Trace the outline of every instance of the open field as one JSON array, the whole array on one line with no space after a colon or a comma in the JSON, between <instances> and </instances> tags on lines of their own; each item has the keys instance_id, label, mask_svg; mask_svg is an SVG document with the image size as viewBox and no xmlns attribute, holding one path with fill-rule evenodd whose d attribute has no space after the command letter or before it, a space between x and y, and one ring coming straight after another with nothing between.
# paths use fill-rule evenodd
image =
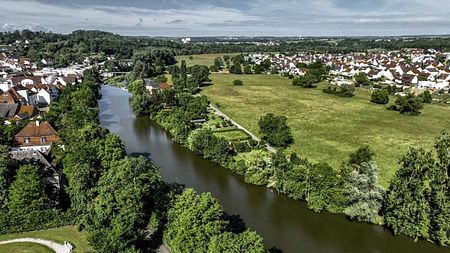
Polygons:
<instances>
[{"instance_id":1,"label":"open field","mask_svg":"<svg viewBox=\"0 0 450 253\"><path fill-rule=\"evenodd\" d=\"M193 59L189 59L190 55L176 56L179 65L183 59L184 60L186 61L187 66L192 66L197 64L200 65L205 65L209 67L209 66L213 65L215 57L222 57L225 55L234 56L232 55L237 55L237 53L221 53L217 54L208 54L192 55Z\"/></svg>"},{"instance_id":2,"label":"open field","mask_svg":"<svg viewBox=\"0 0 450 253\"><path fill-rule=\"evenodd\" d=\"M0 245L0 252L9 253L51 253L55 252L45 246L33 243L12 243L14 244L10 244Z\"/></svg>"},{"instance_id":3,"label":"open field","mask_svg":"<svg viewBox=\"0 0 450 253\"><path fill-rule=\"evenodd\" d=\"M316 162L322 161L327 162L336 168L340 165L341 161L348 158L349 154L363 144L369 144L375 153L375 159L379 167L381 184L386 187L390 179L397 169L398 158L407 151L409 146L431 148L435 138L444 130L450 131L450 107L438 104L426 105L420 116L415 117L402 115L397 112L386 110L384 105L377 105L370 102L370 91L366 89L357 89L355 98L343 98L328 94L322 93L323 85L315 89L308 89L292 86L292 80L275 75L249 75L211 74L213 85L204 88L202 92L226 114L259 136L257 123L260 116L270 112L287 116L296 143L287 151L295 151L300 155ZM238 78L244 82L244 86L233 86L232 81ZM391 103L395 100L391 96Z\"/></svg>"},{"instance_id":4,"label":"open field","mask_svg":"<svg viewBox=\"0 0 450 253\"><path fill-rule=\"evenodd\" d=\"M35 231L27 232L16 234L0 235L0 240L7 240L19 238L36 238L49 240L60 243L64 243L64 241L70 242L74 247L73 253L84 253L91 252L91 249L88 244L85 234L77 231L73 226L67 226L63 227L45 230L39 231ZM45 251L29 251L32 252L47 252ZM3 249L0 248L0 252L6 252L1 250ZM22 251L16 251L21 253ZM15 245L14 243L10 246ZM6 246L5 244L1 246ZM24 253L28 251L23 251Z\"/></svg>"}]
</instances>

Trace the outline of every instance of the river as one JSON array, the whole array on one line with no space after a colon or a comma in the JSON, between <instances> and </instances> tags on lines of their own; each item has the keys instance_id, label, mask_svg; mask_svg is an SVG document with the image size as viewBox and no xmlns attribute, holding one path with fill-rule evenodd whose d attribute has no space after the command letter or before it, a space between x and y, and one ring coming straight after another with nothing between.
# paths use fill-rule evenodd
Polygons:
<instances>
[{"instance_id":1,"label":"river","mask_svg":"<svg viewBox=\"0 0 450 253\"><path fill-rule=\"evenodd\" d=\"M118 135L124 140L127 152L133 155L141 154L150 158L159 165L162 179L168 182L176 182L193 188L198 192L211 192L219 201L223 205L225 212L240 216L249 228L255 230L264 237L264 243L268 249L274 247L286 253L298 252L303 253L358 253L362 252L377 253L437 253L450 252L449 248L439 247L431 243L424 241L415 242L406 236L394 236L380 226L348 221L343 215L334 215L326 213L319 214L307 209L305 203L292 200L283 195L277 194L266 188L246 184L241 177L194 154L192 152L171 140L169 135L159 126L146 117L136 118L129 107L129 94L124 90L104 85L102 89L102 98L100 102L100 117L102 125Z\"/></svg>"}]
</instances>

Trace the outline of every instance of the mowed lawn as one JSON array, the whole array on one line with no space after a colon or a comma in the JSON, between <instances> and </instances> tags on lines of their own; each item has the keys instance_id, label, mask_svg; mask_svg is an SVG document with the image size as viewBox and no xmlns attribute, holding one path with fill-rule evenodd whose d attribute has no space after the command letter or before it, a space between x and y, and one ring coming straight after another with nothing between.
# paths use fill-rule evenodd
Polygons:
<instances>
[{"instance_id":1,"label":"mowed lawn","mask_svg":"<svg viewBox=\"0 0 450 253\"><path fill-rule=\"evenodd\" d=\"M192 56L192 60L190 59L190 55L189 55L176 56L176 60L178 61L178 64L180 64L182 60L185 60L187 66L200 65L210 66L214 64L214 59L217 57L222 57L225 55L233 56L239 54L237 53L222 53L218 54L209 54L191 55Z\"/></svg>"},{"instance_id":2,"label":"mowed lawn","mask_svg":"<svg viewBox=\"0 0 450 253\"><path fill-rule=\"evenodd\" d=\"M10 244L0 245L0 252L9 253L54 253L54 251L47 247L42 245L31 243L12 243L14 244Z\"/></svg>"},{"instance_id":3,"label":"mowed lawn","mask_svg":"<svg viewBox=\"0 0 450 253\"><path fill-rule=\"evenodd\" d=\"M375 159L379 167L381 184L386 187L390 179L398 168L398 158L412 146L417 147L431 148L436 138L443 130L450 131L450 106L434 104L426 105L420 116L405 116L393 111L387 111L383 105L377 105L370 102L370 90L358 88L353 98L342 98L322 92L323 85L315 89L306 89L293 86L291 80L275 75L249 75L211 74L213 85L204 88L203 93L224 112L254 133L259 136L257 123L259 118L269 112L284 115L288 118L288 123L291 127L295 142L287 151L293 151L315 162L326 162L336 168L356 149L363 144L369 144L375 153ZM233 86L232 81L238 78L244 82L244 86ZM390 103L396 99L392 96Z\"/></svg>"},{"instance_id":4,"label":"mowed lawn","mask_svg":"<svg viewBox=\"0 0 450 253\"><path fill-rule=\"evenodd\" d=\"M66 241L71 243L74 247L73 253L84 253L93 252L89 245L85 234L78 231L72 226L63 227L45 230L27 232L15 234L0 235L0 241L13 239L20 238L35 238L44 239L56 242L63 244L65 240ZM35 252L40 253L53 252L51 251L43 251L48 248L35 246L33 247L41 251L24 251L21 249L25 249L31 245L26 244L18 243L16 244L11 244L8 249L13 249L17 251L10 251L13 252ZM5 248L0 247L0 252L11 252L9 251L1 251Z\"/></svg>"}]
</instances>

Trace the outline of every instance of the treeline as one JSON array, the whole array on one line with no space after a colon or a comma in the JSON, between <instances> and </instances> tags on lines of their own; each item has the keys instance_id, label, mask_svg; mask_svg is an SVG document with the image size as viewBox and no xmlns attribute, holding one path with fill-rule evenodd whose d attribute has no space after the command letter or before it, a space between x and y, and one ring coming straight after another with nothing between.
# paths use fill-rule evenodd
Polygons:
<instances>
[{"instance_id":1,"label":"treeline","mask_svg":"<svg viewBox=\"0 0 450 253\"><path fill-rule=\"evenodd\" d=\"M296 200L307 201L308 207L318 212L325 211L344 214L351 219L367 222L382 224L397 234L405 234L417 239L429 239L441 245L449 245L450 229L448 219L450 212L449 178L450 164L450 135L444 134L437 140L435 153L412 149L400 159L400 167L387 190L383 189L378 182L378 168L373 158L374 154L368 146L363 146L355 151L337 170L325 163L313 163L295 154L286 155L282 149L273 155L259 145L249 149L239 149L222 137L215 136L211 130L195 123L195 119L208 119L208 102L207 98L182 89L171 90L170 103L162 93L151 95L142 87L142 82L136 81L131 87L133 110L142 96L148 97L150 102L145 108L152 108L140 115L149 115L171 133L174 140L184 145L194 152L243 176L245 182L257 185L268 185ZM279 142L293 142L284 118L267 115L261 118L260 122L263 133L271 133L276 125L278 135L266 136L267 141L282 147ZM276 120L277 124L271 123Z\"/></svg>"},{"instance_id":2,"label":"treeline","mask_svg":"<svg viewBox=\"0 0 450 253\"><path fill-rule=\"evenodd\" d=\"M68 35L42 32L34 32L27 30L7 32L0 33L0 45L9 45L16 42L28 40L30 44L21 43L16 52L18 56L27 56L38 62L42 59L53 61L56 66L63 67L75 62L82 62L87 55L93 60L99 62L107 60L107 56L113 55L118 59L131 59L135 51L151 48L163 48L171 50L178 55L217 53L256 52L280 52L288 54L293 54L301 51L310 52L350 53L355 52L361 52L373 49L399 50L403 48L412 48L433 49L446 51L450 50L450 38L416 38L385 40L349 38L307 39L288 41L275 39L275 43L259 44L248 42L229 42L225 43L205 42L184 44L167 39L160 39L145 37L122 36L103 31L75 31ZM117 63L107 63L109 67Z\"/></svg>"},{"instance_id":3,"label":"treeline","mask_svg":"<svg viewBox=\"0 0 450 253\"><path fill-rule=\"evenodd\" d=\"M224 213L219 203L208 193L198 195L191 189L184 189L178 185L171 185L161 181L157 166L142 157L134 158L126 155L123 142L119 137L100 126L98 103L100 96L100 87L97 73L93 71L85 71L83 83L79 86L68 86L62 93L59 100L53 103L46 119L56 127L64 143L64 149L54 146L51 151L52 163L62 169L63 181L62 191L56 204L49 200L50 196L45 190L46 184L40 168L36 165L28 164L18 167L9 157L7 151L2 149L0 168L0 215L1 233L20 232L71 224L86 232L91 246L98 252L147 252L153 250L162 239L173 252L215 252L219 249L223 252L265 252L261 237L243 226L236 226L232 217Z\"/></svg>"}]
</instances>

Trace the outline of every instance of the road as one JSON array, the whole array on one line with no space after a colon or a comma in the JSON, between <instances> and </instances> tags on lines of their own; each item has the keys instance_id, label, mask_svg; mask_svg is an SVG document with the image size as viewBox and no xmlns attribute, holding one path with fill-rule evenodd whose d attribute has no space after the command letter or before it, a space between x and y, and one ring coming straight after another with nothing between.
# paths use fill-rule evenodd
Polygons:
<instances>
[{"instance_id":1,"label":"road","mask_svg":"<svg viewBox=\"0 0 450 253\"><path fill-rule=\"evenodd\" d=\"M258 137L242 126L236 122L228 116L221 111L215 106L212 104L210 104L209 107L211 109L215 112L215 114L224 118L228 120L239 129L245 132L249 135L250 135L252 139L259 142L260 140ZM273 147L267 144L266 143L266 149L270 152L272 153L276 153L276 149Z\"/></svg>"},{"instance_id":2,"label":"road","mask_svg":"<svg viewBox=\"0 0 450 253\"><path fill-rule=\"evenodd\" d=\"M57 253L70 253L71 251L70 247L60 244L50 241L41 239L31 238L21 238L19 239L15 239L4 241L0 241L0 245L6 244L17 243L33 243L40 244L46 246L51 249Z\"/></svg>"}]
</instances>

